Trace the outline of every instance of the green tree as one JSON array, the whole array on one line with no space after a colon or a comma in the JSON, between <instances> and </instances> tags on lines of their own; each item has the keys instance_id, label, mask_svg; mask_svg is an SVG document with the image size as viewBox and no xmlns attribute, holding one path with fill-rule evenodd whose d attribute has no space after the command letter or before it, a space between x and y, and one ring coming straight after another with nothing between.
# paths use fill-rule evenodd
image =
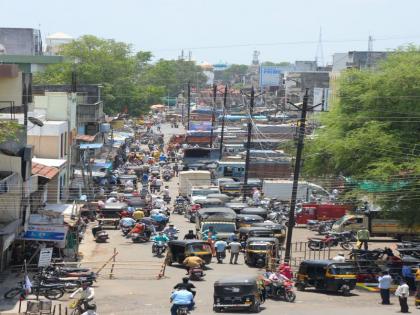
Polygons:
<instances>
[{"instance_id":1,"label":"green tree","mask_svg":"<svg viewBox=\"0 0 420 315\"><path fill-rule=\"evenodd\" d=\"M381 188L371 194L371 198L385 209L391 211L391 215L400 216L407 224L420 223L420 212L418 206L420 191L420 126L419 122L420 114L420 50L415 47L409 47L392 54L373 71L348 70L339 78L337 100L331 107L331 111L322 115L321 120L324 127L318 130L313 140L306 144L304 171L308 176L331 176L344 175L360 181L364 181ZM359 189L361 185L354 184L352 193L367 195L366 191Z\"/></svg>"},{"instance_id":2,"label":"green tree","mask_svg":"<svg viewBox=\"0 0 420 315\"><path fill-rule=\"evenodd\" d=\"M248 74L248 68L250 68L246 65L238 64L231 64L226 70L220 71L215 72L215 79L216 81L220 81L224 83L234 84L242 82L242 78Z\"/></svg>"},{"instance_id":3,"label":"green tree","mask_svg":"<svg viewBox=\"0 0 420 315\"><path fill-rule=\"evenodd\" d=\"M266 61L261 63L262 66L290 66L293 65L289 62L276 62Z\"/></svg>"},{"instance_id":4,"label":"green tree","mask_svg":"<svg viewBox=\"0 0 420 315\"><path fill-rule=\"evenodd\" d=\"M22 130L22 126L20 126L17 122L11 121L2 120L1 122L0 120L0 144L4 142L9 140L13 140L17 135L20 130Z\"/></svg>"},{"instance_id":5,"label":"green tree","mask_svg":"<svg viewBox=\"0 0 420 315\"><path fill-rule=\"evenodd\" d=\"M148 106L165 94L163 89L159 89L146 87L140 85L140 78L147 69L151 58L151 52L140 52L133 54L131 46L125 43L119 42L112 40L101 39L91 35L85 35L78 39L61 47L60 54L66 57L67 62L49 66L44 73L38 74L35 78L35 83L50 84L69 84L71 81L71 72L76 68L78 81L81 84L103 84L103 96L105 104L105 111L109 113L116 113L127 107L131 114L136 115L148 110Z\"/></svg>"}]
</instances>

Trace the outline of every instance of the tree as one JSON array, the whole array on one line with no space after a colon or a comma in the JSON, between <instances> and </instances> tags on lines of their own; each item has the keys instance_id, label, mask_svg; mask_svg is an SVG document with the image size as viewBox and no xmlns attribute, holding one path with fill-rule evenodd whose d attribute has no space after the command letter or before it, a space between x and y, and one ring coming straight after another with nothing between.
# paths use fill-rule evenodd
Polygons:
<instances>
[{"instance_id":1,"label":"tree","mask_svg":"<svg viewBox=\"0 0 420 315\"><path fill-rule=\"evenodd\" d=\"M6 142L4 141L12 140L16 137L19 131L22 130L22 126L20 126L17 122L13 121L7 121L4 120L0 121L0 144Z\"/></svg>"},{"instance_id":2,"label":"tree","mask_svg":"<svg viewBox=\"0 0 420 315\"><path fill-rule=\"evenodd\" d=\"M262 66L290 66L293 65L289 62L277 62L279 63L268 61L266 61L261 63Z\"/></svg>"},{"instance_id":3,"label":"tree","mask_svg":"<svg viewBox=\"0 0 420 315\"><path fill-rule=\"evenodd\" d=\"M74 41L61 47L60 54L66 57L67 62L48 66L45 72L37 75L35 78L35 83L51 84L69 84L71 81L71 72L76 68L78 81L81 84L103 84L103 95L105 106L105 112L112 113L120 112L126 106L131 114L137 115L147 110L150 104L164 95L163 89L152 89L140 85L139 82L143 72L147 70L151 57L151 52L140 52L133 54L131 46L125 43L119 42L112 40L101 39L91 35L86 35ZM78 63L74 64L77 59Z\"/></svg>"},{"instance_id":4,"label":"tree","mask_svg":"<svg viewBox=\"0 0 420 315\"><path fill-rule=\"evenodd\" d=\"M224 83L228 83L232 85L237 83L241 83L243 79L243 77L247 75L248 73L248 68L250 68L246 65L238 64L231 64L226 70L220 71L215 72L215 79L216 81L220 81Z\"/></svg>"},{"instance_id":5,"label":"tree","mask_svg":"<svg viewBox=\"0 0 420 315\"><path fill-rule=\"evenodd\" d=\"M418 211L418 201L420 193L420 147L419 142L420 126L419 122L420 108L419 88L420 84L420 49L411 46L405 49L393 53L373 71L347 70L338 81L338 98L329 111L320 118L324 127L318 130L313 140L307 142L304 169L306 174L312 176L332 176L343 175L354 180L351 187L353 194L364 195L370 194L371 198L391 215L402 218L407 224L420 223L420 211ZM368 185L377 188L367 191L361 187Z\"/></svg>"}]
</instances>

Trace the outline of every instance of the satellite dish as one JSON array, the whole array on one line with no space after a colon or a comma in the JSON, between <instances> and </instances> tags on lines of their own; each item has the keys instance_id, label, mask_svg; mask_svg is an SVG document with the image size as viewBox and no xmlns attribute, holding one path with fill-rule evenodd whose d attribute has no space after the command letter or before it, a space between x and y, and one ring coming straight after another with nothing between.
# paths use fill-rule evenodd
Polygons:
<instances>
[{"instance_id":1,"label":"satellite dish","mask_svg":"<svg viewBox=\"0 0 420 315\"><path fill-rule=\"evenodd\" d=\"M40 127L41 127L45 124L39 119L34 117L28 117L28 119L31 123Z\"/></svg>"}]
</instances>

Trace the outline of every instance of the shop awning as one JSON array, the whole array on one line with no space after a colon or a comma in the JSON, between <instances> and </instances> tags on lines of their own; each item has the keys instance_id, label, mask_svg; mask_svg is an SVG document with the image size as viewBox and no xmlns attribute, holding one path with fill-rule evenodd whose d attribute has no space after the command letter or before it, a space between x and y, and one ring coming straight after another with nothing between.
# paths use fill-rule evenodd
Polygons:
<instances>
[{"instance_id":1,"label":"shop awning","mask_svg":"<svg viewBox=\"0 0 420 315\"><path fill-rule=\"evenodd\" d=\"M94 141L96 136L86 135L82 135L78 134L75 139L78 140L89 142L93 142Z\"/></svg>"},{"instance_id":2,"label":"shop awning","mask_svg":"<svg viewBox=\"0 0 420 315\"><path fill-rule=\"evenodd\" d=\"M79 148L82 149L97 149L102 148L103 144L101 143L93 143L89 144L80 144Z\"/></svg>"}]
</instances>

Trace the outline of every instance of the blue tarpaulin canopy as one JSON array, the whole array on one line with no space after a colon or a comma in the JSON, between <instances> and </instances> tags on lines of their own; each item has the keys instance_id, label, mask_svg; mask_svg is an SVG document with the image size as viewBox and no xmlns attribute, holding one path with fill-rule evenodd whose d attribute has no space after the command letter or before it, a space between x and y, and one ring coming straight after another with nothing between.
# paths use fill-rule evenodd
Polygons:
<instances>
[{"instance_id":1,"label":"blue tarpaulin canopy","mask_svg":"<svg viewBox=\"0 0 420 315\"><path fill-rule=\"evenodd\" d=\"M80 144L80 149L97 149L102 148L103 144L101 143L96 143L88 144L90 143L86 143L84 144Z\"/></svg>"}]
</instances>

